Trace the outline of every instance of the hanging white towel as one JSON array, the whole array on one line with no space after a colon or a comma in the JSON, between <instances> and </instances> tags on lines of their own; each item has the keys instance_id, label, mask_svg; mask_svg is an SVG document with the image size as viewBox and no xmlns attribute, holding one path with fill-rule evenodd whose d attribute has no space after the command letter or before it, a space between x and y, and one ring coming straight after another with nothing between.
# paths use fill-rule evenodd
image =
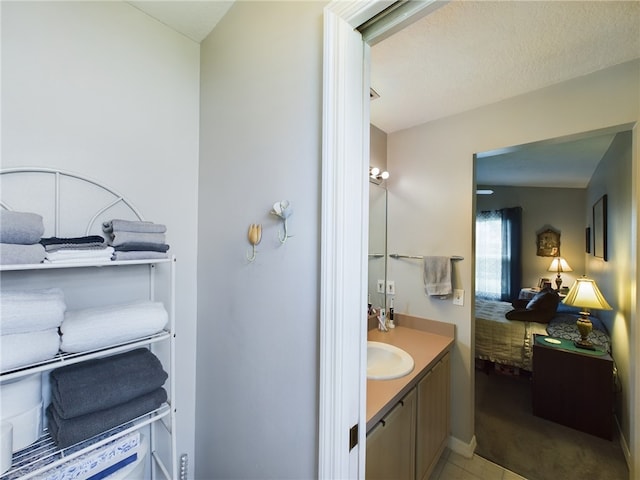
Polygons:
<instances>
[{"instance_id":1,"label":"hanging white towel","mask_svg":"<svg viewBox=\"0 0 640 480\"><path fill-rule=\"evenodd\" d=\"M424 281L426 294L430 296L446 296L452 294L451 269L451 258L442 256L424 256Z\"/></svg>"}]
</instances>

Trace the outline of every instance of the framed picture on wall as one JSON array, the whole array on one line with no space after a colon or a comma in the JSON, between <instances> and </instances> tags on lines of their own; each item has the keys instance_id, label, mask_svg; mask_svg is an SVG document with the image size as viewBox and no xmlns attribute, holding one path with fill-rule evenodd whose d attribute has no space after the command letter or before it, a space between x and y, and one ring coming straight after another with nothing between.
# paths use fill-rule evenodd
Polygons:
<instances>
[{"instance_id":1,"label":"framed picture on wall","mask_svg":"<svg viewBox=\"0 0 640 480\"><path fill-rule=\"evenodd\" d=\"M601 258L606 261L607 259L607 196L605 193L593 206L593 253L595 257Z\"/></svg>"},{"instance_id":2,"label":"framed picture on wall","mask_svg":"<svg viewBox=\"0 0 640 480\"><path fill-rule=\"evenodd\" d=\"M585 232L585 252L587 253L591 253L591 227L586 227Z\"/></svg>"},{"instance_id":3,"label":"framed picture on wall","mask_svg":"<svg viewBox=\"0 0 640 480\"><path fill-rule=\"evenodd\" d=\"M537 250L537 256L543 256L547 257L552 256L560 256L560 232L551 228L548 228L537 232L537 238L536 242Z\"/></svg>"}]
</instances>

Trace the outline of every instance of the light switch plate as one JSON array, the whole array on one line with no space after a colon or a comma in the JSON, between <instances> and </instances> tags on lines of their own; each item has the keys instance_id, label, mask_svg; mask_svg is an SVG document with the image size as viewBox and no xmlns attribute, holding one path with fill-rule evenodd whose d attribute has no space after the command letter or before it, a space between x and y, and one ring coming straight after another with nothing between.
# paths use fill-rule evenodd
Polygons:
<instances>
[{"instance_id":1,"label":"light switch plate","mask_svg":"<svg viewBox=\"0 0 640 480\"><path fill-rule=\"evenodd\" d=\"M385 283L384 279L381 279L377 280L377 293L381 293L384 294L385 292Z\"/></svg>"},{"instance_id":2,"label":"light switch plate","mask_svg":"<svg viewBox=\"0 0 640 480\"><path fill-rule=\"evenodd\" d=\"M391 280L388 280L387 283L386 293L390 295L395 295L396 291L395 290L395 282Z\"/></svg>"},{"instance_id":3,"label":"light switch plate","mask_svg":"<svg viewBox=\"0 0 640 480\"><path fill-rule=\"evenodd\" d=\"M453 304L456 305L463 306L464 304L464 290L462 289L454 289L453 292Z\"/></svg>"}]
</instances>

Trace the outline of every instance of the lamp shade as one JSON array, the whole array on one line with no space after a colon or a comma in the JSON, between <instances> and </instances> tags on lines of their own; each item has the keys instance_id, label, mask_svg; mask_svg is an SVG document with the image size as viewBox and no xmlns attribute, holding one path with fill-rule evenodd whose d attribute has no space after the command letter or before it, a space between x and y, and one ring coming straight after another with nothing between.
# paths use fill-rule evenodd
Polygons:
<instances>
[{"instance_id":1,"label":"lamp shade","mask_svg":"<svg viewBox=\"0 0 640 480\"><path fill-rule=\"evenodd\" d=\"M577 279L562 302L568 305L589 309L611 310L612 308L601 293L594 280L582 276L581 278Z\"/></svg>"},{"instance_id":2,"label":"lamp shade","mask_svg":"<svg viewBox=\"0 0 640 480\"><path fill-rule=\"evenodd\" d=\"M554 272L572 272L573 270L566 261L563 257L554 257L547 271Z\"/></svg>"}]
</instances>

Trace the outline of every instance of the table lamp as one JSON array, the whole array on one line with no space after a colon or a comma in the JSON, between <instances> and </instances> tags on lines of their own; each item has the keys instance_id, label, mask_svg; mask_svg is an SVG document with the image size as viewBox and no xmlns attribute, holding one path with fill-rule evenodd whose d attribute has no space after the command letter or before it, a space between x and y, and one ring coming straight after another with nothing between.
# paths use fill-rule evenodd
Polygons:
<instances>
[{"instance_id":1,"label":"table lamp","mask_svg":"<svg viewBox=\"0 0 640 480\"><path fill-rule=\"evenodd\" d=\"M607 302L597 286L594 280L584 277L580 277L573 285L566 296L562 301L565 304L582 308L576 324L581 336L581 341L574 341L575 347L586 349L595 350L594 346L587 338L592 330L592 323L588 317L590 309L612 310L612 308Z\"/></svg>"},{"instance_id":2,"label":"table lamp","mask_svg":"<svg viewBox=\"0 0 640 480\"><path fill-rule=\"evenodd\" d=\"M557 272L557 276L555 282L557 286L557 290L560 290L562 283L561 272L569 272L574 271L568 264L564 258L557 256L559 257L554 257L547 271L553 272Z\"/></svg>"}]
</instances>

